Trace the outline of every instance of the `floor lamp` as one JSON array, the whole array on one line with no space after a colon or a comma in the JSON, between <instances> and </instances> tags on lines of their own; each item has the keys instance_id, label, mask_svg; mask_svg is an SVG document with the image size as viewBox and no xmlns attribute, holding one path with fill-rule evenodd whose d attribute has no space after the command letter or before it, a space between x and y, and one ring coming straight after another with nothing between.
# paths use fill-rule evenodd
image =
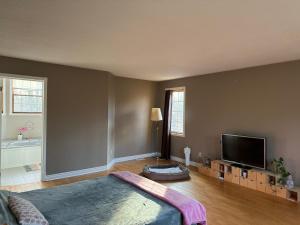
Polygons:
<instances>
[{"instance_id":1,"label":"floor lamp","mask_svg":"<svg viewBox=\"0 0 300 225\"><path fill-rule=\"evenodd\" d=\"M151 113L151 121L153 121L156 129L156 138L155 145L157 148L159 133L159 121L162 121L162 116L160 108L152 108Z\"/></svg>"}]
</instances>

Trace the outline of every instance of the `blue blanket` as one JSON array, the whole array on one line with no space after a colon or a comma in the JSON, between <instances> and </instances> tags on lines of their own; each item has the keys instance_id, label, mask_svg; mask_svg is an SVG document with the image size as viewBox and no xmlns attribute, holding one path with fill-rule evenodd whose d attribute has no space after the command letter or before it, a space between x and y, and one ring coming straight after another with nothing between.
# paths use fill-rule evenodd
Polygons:
<instances>
[{"instance_id":1,"label":"blue blanket","mask_svg":"<svg viewBox=\"0 0 300 225\"><path fill-rule=\"evenodd\" d=\"M53 188L36 190L22 193L1 192L0 196L2 199L0 202L0 224L6 223L13 225L17 224L7 208L7 203L6 201L7 195L17 195L32 202L41 212L49 222L50 225L140 225L144 224L155 225L181 225L182 221L181 214L177 209L141 190L113 176L109 176L90 180L83 181L76 183L67 185L59 186Z\"/></svg>"}]
</instances>

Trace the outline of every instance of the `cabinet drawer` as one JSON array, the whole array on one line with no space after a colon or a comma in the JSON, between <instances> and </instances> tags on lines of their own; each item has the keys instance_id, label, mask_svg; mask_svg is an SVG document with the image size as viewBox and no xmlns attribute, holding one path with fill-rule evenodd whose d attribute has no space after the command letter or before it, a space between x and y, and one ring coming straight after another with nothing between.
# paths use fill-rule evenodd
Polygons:
<instances>
[{"instance_id":1,"label":"cabinet drawer","mask_svg":"<svg viewBox=\"0 0 300 225\"><path fill-rule=\"evenodd\" d=\"M240 176L241 174L241 169L236 167L232 167L232 172L233 176Z\"/></svg>"},{"instance_id":2,"label":"cabinet drawer","mask_svg":"<svg viewBox=\"0 0 300 225\"><path fill-rule=\"evenodd\" d=\"M266 184L261 182L257 182L257 190L262 192L266 192Z\"/></svg>"},{"instance_id":3,"label":"cabinet drawer","mask_svg":"<svg viewBox=\"0 0 300 225\"><path fill-rule=\"evenodd\" d=\"M248 187L248 179L246 178L241 177L240 180L240 185L246 187Z\"/></svg>"},{"instance_id":4,"label":"cabinet drawer","mask_svg":"<svg viewBox=\"0 0 300 225\"><path fill-rule=\"evenodd\" d=\"M233 176L231 173L225 173L224 176L224 180L228 182L232 182Z\"/></svg>"},{"instance_id":5,"label":"cabinet drawer","mask_svg":"<svg viewBox=\"0 0 300 225\"><path fill-rule=\"evenodd\" d=\"M255 190L257 189L257 185L256 180L253 180L248 178L247 181L248 179L248 185L247 183L248 188Z\"/></svg>"},{"instance_id":6,"label":"cabinet drawer","mask_svg":"<svg viewBox=\"0 0 300 225\"><path fill-rule=\"evenodd\" d=\"M201 172L201 174L209 176L210 174L210 168L201 166L201 168L200 166L198 170L200 174Z\"/></svg>"},{"instance_id":7,"label":"cabinet drawer","mask_svg":"<svg viewBox=\"0 0 300 225\"><path fill-rule=\"evenodd\" d=\"M266 184L267 182L267 178L266 174L265 174L261 172L257 172L257 182L261 184Z\"/></svg>"},{"instance_id":8,"label":"cabinet drawer","mask_svg":"<svg viewBox=\"0 0 300 225\"><path fill-rule=\"evenodd\" d=\"M212 169L211 169L209 174L211 177L218 178L218 171L216 171Z\"/></svg>"},{"instance_id":9,"label":"cabinet drawer","mask_svg":"<svg viewBox=\"0 0 300 225\"><path fill-rule=\"evenodd\" d=\"M17 167L21 167L25 165L25 159L24 154L25 152L23 148L13 148L9 149L3 149L1 152L1 169L4 169Z\"/></svg>"},{"instance_id":10,"label":"cabinet drawer","mask_svg":"<svg viewBox=\"0 0 300 225\"><path fill-rule=\"evenodd\" d=\"M213 161L212 160L211 165L212 170L217 171L219 170L219 165L218 161Z\"/></svg>"},{"instance_id":11,"label":"cabinet drawer","mask_svg":"<svg viewBox=\"0 0 300 225\"><path fill-rule=\"evenodd\" d=\"M248 179L256 181L257 177L257 172L252 170L249 170L248 173Z\"/></svg>"},{"instance_id":12,"label":"cabinet drawer","mask_svg":"<svg viewBox=\"0 0 300 225\"><path fill-rule=\"evenodd\" d=\"M266 185L266 193L273 195L276 195L276 187L273 185Z\"/></svg>"},{"instance_id":13,"label":"cabinet drawer","mask_svg":"<svg viewBox=\"0 0 300 225\"><path fill-rule=\"evenodd\" d=\"M205 167L204 166L202 170L205 175L209 176L211 172L211 168Z\"/></svg>"},{"instance_id":14,"label":"cabinet drawer","mask_svg":"<svg viewBox=\"0 0 300 225\"><path fill-rule=\"evenodd\" d=\"M29 165L41 163L41 147L39 146L35 147L25 147L24 150L24 159L25 165Z\"/></svg>"},{"instance_id":15,"label":"cabinet drawer","mask_svg":"<svg viewBox=\"0 0 300 225\"><path fill-rule=\"evenodd\" d=\"M240 177L239 176L235 176L233 175L232 179L232 183L239 184L240 184Z\"/></svg>"},{"instance_id":16,"label":"cabinet drawer","mask_svg":"<svg viewBox=\"0 0 300 225\"><path fill-rule=\"evenodd\" d=\"M276 186L276 195L279 197L283 198L287 198L287 189L281 186Z\"/></svg>"}]
</instances>

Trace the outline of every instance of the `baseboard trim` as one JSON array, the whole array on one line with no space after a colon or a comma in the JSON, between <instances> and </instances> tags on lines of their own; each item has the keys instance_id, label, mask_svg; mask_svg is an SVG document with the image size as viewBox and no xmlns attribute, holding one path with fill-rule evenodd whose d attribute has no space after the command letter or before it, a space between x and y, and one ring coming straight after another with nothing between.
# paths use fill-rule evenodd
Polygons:
<instances>
[{"instance_id":1,"label":"baseboard trim","mask_svg":"<svg viewBox=\"0 0 300 225\"><path fill-rule=\"evenodd\" d=\"M105 165L103 166L102 166L90 168L79 170L72 171L59 173L55 174L47 175L44 177L43 181L48 181L61 179L73 177L85 175L99 172L103 172L103 171L107 170L107 166Z\"/></svg>"},{"instance_id":2,"label":"baseboard trim","mask_svg":"<svg viewBox=\"0 0 300 225\"><path fill-rule=\"evenodd\" d=\"M175 156L171 156L171 160L177 161L178 162L185 163L185 159ZM200 163L194 162L195 161L190 161L190 165L198 167L200 166Z\"/></svg>"},{"instance_id":3,"label":"baseboard trim","mask_svg":"<svg viewBox=\"0 0 300 225\"><path fill-rule=\"evenodd\" d=\"M159 153L155 152L151 152L153 153L149 153L137 155L122 157L114 158L112 161L105 165L97 167L90 168L79 170L72 171L59 173L55 174L47 175L44 176L43 181L48 181L61 179L86 175L94 173L102 172L107 170L111 168L114 164L127 161L144 159L145 158L154 157L159 155Z\"/></svg>"},{"instance_id":4,"label":"baseboard trim","mask_svg":"<svg viewBox=\"0 0 300 225\"><path fill-rule=\"evenodd\" d=\"M138 160L151 157L159 156L160 154L157 152L152 152L150 153L121 157L114 158L112 161L105 165L97 167L90 168L79 170L72 171L54 174L44 176L43 182L44 181L48 181L62 179L73 177L74 177L96 173L105 171L111 168L114 164L133 160ZM171 160L173 160L178 162L185 163L185 159L175 156L171 156ZM200 164L196 162L192 161L190 161L190 165L198 167Z\"/></svg>"},{"instance_id":5,"label":"baseboard trim","mask_svg":"<svg viewBox=\"0 0 300 225\"><path fill-rule=\"evenodd\" d=\"M138 155L128 156L115 158L111 161L113 161L113 164L127 161L136 160L143 159L145 158L158 156L159 153L155 152L151 152L153 153L149 153Z\"/></svg>"}]
</instances>

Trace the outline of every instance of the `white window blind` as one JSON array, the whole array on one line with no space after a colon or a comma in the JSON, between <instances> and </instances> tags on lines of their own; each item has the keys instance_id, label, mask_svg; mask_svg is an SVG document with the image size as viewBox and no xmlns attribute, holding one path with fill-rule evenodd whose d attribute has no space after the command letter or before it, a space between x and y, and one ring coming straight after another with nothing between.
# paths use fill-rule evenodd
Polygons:
<instances>
[{"instance_id":1,"label":"white window blind","mask_svg":"<svg viewBox=\"0 0 300 225\"><path fill-rule=\"evenodd\" d=\"M184 113L185 115L184 109L185 101L185 91L183 90L174 90L172 94L172 106L171 129L171 133L177 135L184 135Z\"/></svg>"},{"instance_id":2,"label":"white window blind","mask_svg":"<svg viewBox=\"0 0 300 225\"><path fill-rule=\"evenodd\" d=\"M15 113L42 113L42 109L43 89L43 83L40 81L23 80L19 79L13 79L12 82L12 112Z\"/></svg>"}]
</instances>

